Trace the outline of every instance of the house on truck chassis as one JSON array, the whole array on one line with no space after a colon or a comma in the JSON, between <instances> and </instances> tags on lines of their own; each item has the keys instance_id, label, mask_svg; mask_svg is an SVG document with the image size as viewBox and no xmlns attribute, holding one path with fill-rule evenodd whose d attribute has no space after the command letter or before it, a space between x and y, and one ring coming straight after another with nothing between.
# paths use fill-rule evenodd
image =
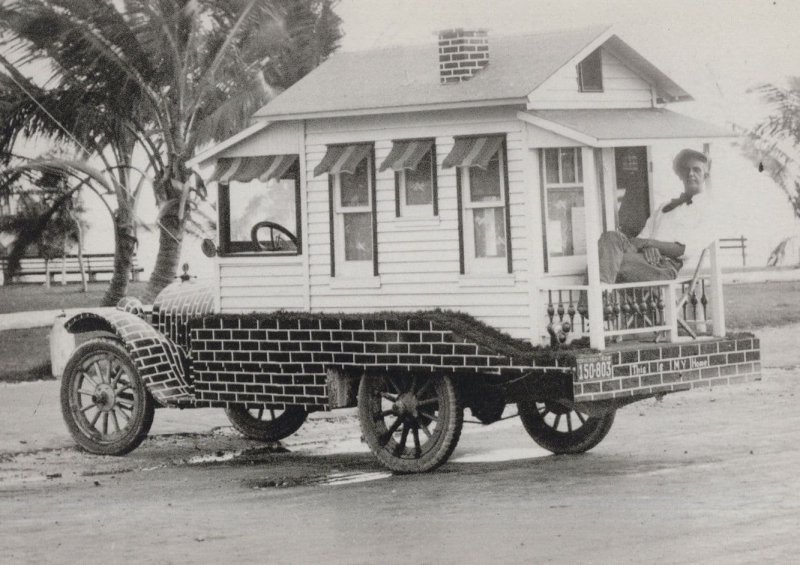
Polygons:
<instances>
[{"instance_id":1,"label":"house on truck chassis","mask_svg":"<svg viewBox=\"0 0 800 565\"><path fill-rule=\"evenodd\" d=\"M205 243L216 263L214 283L175 282L148 309L128 298L115 309L86 311L65 323L71 333L104 330L109 336L84 342L72 355L63 378L61 406L76 442L93 453L122 454L135 448L148 432L155 406L223 407L236 428L249 437L276 441L296 431L311 411L357 406L365 440L384 465L397 472L425 472L447 461L459 438L465 408L486 425L500 419L506 405L516 403L524 427L536 442L554 453L579 453L596 446L608 433L618 407L656 395L758 378L760 371L759 341L748 335L727 335L716 243L707 250L703 266L690 265L676 280L629 284L600 284L597 242L601 232L620 228L619 202L628 210L625 220L639 230L655 207L681 190L669 166L677 149L688 146L709 153L713 142L728 137L730 132L667 110L665 104L691 99L677 84L607 28L489 39L484 30L453 29L442 32L436 45L337 54L257 112L250 127L195 158L193 166L206 167L219 189L219 241Z\"/></svg>"}]
</instances>

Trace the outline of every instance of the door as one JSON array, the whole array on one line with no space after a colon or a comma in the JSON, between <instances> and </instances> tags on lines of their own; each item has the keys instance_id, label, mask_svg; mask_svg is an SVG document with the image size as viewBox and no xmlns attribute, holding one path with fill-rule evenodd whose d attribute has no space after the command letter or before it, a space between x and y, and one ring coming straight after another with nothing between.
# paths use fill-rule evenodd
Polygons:
<instances>
[{"instance_id":1,"label":"door","mask_svg":"<svg viewBox=\"0 0 800 565\"><path fill-rule=\"evenodd\" d=\"M647 148L643 146L615 148L615 162L617 189L617 200L619 204L617 217L618 221L618 230L630 237L635 237L639 235L644 227L650 214L650 204L648 170Z\"/></svg>"}]
</instances>

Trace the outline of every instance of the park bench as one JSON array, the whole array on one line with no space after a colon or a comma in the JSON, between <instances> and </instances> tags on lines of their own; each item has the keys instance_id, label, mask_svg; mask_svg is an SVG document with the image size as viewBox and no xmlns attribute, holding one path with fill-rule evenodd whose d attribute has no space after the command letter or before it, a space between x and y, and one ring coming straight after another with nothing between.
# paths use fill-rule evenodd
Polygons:
<instances>
[{"instance_id":1,"label":"park bench","mask_svg":"<svg viewBox=\"0 0 800 565\"><path fill-rule=\"evenodd\" d=\"M97 274L112 274L114 270L114 254L84 254L83 258L85 271L90 282L98 281ZM64 258L59 257L51 259L49 273L51 281L55 281L57 275L80 275L79 261L77 255L68 255ZM23 257L20 261L20 266L13 278L18 279L28 276L46 276L48 272L45 259L41 257ZM134 256L130 273L131 281L138 281L143 268L137 264L137 260ZM7 259L1 258L0 264L5 272Z\"/></svg>"}]
</instances>

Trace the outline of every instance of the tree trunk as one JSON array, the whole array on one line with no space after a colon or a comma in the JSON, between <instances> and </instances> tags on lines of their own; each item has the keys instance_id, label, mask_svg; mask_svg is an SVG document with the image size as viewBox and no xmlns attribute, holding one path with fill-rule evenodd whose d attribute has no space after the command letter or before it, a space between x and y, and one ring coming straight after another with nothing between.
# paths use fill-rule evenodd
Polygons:
<instances>
[{"instance_id":1,"label":"tree trunk","mask_svg":"<svg viewBox=\"0 0 800 565\"><path fill-rule=\"evenodd\" d=\"M44 286L49 289L51 285L50 259L46 257L45 258L45 277Z\"/></svg>"},{"instance_id":2,"label":"tree trunk","mask_svg":"<svg viewBox=\"0 0 800 565\"><path fill-rule=\"evenodd\" d=\"M145 303L151 303L162 289L174 282L180 259L183 235L183 223L187 217L185 215L182 222L178 217L178 206L169 206L168 211L161 216L159 228L160 230L158 254L147 288L144 299Z\"/></svg>"},{"instance_id":3,"label":"tree trunk","mask_svg":"<svg viewBox=\"0 0 800 565\"><path fill-rule=\"evenodd\" d=\"M83 232L78 218L73 218L75 219L77 235L77 248L78 262L82 288L82 292L86 293L88 290L87 278L85 268L83 257Z\"/></svg>"},{"instance_id":4,"label":"tree trunk","mask_svg":"<svg viewBox=\"0 0 800 565\"><path fill-rule=\"evenodd\" d=\"M66 267L68 248L68 242L65 237L63 244L62 256L61 269L61 285L66 287L67 281L66 282L67 267Z\"/></svg>"},{"instance_id":5,"label":"tree trunk","mask_svg":"<svg viewBox=\"0 0 800 565\"><path fill-rule=\"evenodd\" d=\"M126 294L137 242L132 210L120 205L114 218L115 228L115 247L114 270L107 290L102 301L102 306L115 306Z\"/></svg>"}]
</instances>

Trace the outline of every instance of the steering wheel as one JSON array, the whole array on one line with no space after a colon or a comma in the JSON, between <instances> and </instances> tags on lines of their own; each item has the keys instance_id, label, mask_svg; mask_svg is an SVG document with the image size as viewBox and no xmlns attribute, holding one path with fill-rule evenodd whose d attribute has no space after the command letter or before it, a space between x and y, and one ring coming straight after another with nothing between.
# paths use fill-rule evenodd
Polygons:
<instances>
[{"instance_id":1,"label":"steering wheel","mask_svg":"<svg viewBox=\"0 0 800 565\"><path fill-rule=\"evenodd\" d=\"M297 240L296 236L283 226L274 222L268 221L260 221L251 228L251 239L258 250L273 252L276 251L294 251L297 247ZM263 228L269 228L270 232L269 240L265 241L258 240L258 232ZM295 247L290 249L289 242ZM288 240L284 239L281 235L285 236ZM277 238L275 232L278 232Z\"/></svg>"}]
</instances>

